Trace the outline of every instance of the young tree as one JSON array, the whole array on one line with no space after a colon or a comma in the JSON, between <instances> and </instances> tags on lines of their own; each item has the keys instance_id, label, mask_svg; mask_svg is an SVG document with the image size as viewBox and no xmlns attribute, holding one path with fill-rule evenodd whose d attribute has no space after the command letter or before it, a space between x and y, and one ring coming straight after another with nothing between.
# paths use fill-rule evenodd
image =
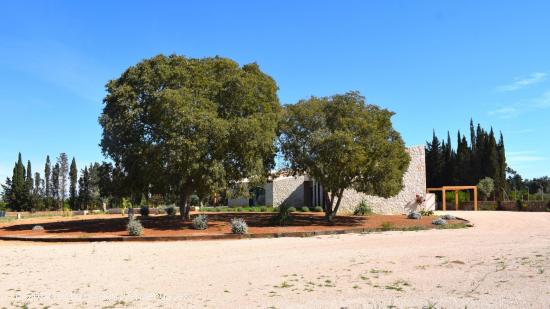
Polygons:
<instances>
[{"instance_id":1,"label":"young tree","mask_svg":"<svg viewBox=\"0 0 550 309\"><path fill-rule=\"evenodd\" d=\"M77 190L78 172L75 158L73 157L71 162L69 174L70 185L69 192L69 201L71 209L77 209Z\"/></svg>"},{"instance_id":2,"label":"young tree","mask_svg":"<svg viewBox=\"0 0 550 309\"><path fill-rule=\"evenodd\" d=\"M61 153L57 159L57 163L59 166L59 194L62 206L66 198L67 182L67 176L69 167L68 158L66 154L65 153Z\"/></svg>"},{"instance_id":3,"label":"young tree","mask_svg":"<svg viewBox=\"0 0 550 309\"><path fill-rule=\"evenodd\" d=\"M485 200L489 199L488 198L492 193L494 189L494 183L493 179L489 177L486 177L481 180L480 181L477 185L478 188L483 195Z\"/></svg>"},{"instance_id":4,"label":"young tree","mask_svg":"<svg viewBox=\"0 0 550 309\"><path fill-rule=\"evenodd\" d=\"M401 136L392 126L391 119L393 112L371 105L367 105L363 97L357 92L349 92L345 94L319 98L315 97L287 106L281 126L280 144L283 155L294 172L307 174L319 182L328 193L329 200L324 210L328 220L332 220L338 210L345 189L353 188L359 192L386 197L396 195L402 188L402 178L408 166L410 159Z\"/></svg>"},{"instance_id":5,"label":"young tree","mask_svg":"<svg viewBox=\"0 0 550 309\"><path fill-rule=\"evenodd\" d=\"M276 92L278 87L273 79L261 71L257 64L248 64L241 67L234 61L221 57L194 59L173 55L168 57L160 55L150 59L145 60L130 68L117 79L107 83L107 95L104 100L105 105L100 120L103 130L101 145L104 154L110 156L125 176L125 189L130 190L134 200L139 200L143 194L148 194L152 187L177 194L182 217L189 218L189 202L192 194L204 196L215 190L226 187L228 183L246 178L265 177L274 164L276 130L281 107Z\"/></svg>"}]
</instances>

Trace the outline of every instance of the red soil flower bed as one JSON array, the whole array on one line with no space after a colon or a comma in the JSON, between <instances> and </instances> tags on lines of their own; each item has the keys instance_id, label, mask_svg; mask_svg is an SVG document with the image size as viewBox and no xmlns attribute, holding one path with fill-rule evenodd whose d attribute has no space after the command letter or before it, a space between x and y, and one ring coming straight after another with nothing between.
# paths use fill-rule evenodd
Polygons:
<instances>
[{"instance_id":1,"label":"red soil flower bed","mask_svg":"<svg viewBox=\"0 0 550 309\"><path fill-rule=\"evenodd\" d=\"M209 220L209 228L205 230L193 230L190 222L184 222L177 216L170 217L165 215L145 217L136 216L144 228L142 236L134 238L189 237L190 240L195 237L200 238L225 238L220 236L231 236L230 221L233 217L243 218L248 224L250 237L273 236L309 236L316 233L325 234L332 232L357 232L381 229L384 224L391 229L427 229L436 227L431 222L437 217L424 217L419 220L407 219L405 215L372 215L367 217L349 216L337 216L332 224L327 222L322 213L293 213L294 220L287 226L275 226L270 222L275 213L207 213ZM88 216L35 218L0 224L0 238L16 237L39 238L80 238L84 240L88 238L124 237L128 236L126 229L128 220L126 216L116 215L86 215ZM41 225L45 229L35 231L31 230L37 225ZM460 220L449 220L449 224L465 222Z\"/></svg>"}]
</instances>

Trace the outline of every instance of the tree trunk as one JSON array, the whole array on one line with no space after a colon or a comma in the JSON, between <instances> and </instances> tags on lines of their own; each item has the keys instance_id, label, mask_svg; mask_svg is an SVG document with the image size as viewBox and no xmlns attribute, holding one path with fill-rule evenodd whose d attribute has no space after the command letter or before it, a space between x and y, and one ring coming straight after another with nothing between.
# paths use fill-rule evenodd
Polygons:
<instances>
[{"instance_id":1,"label":"tree trunk","mask_svg":"<svg viewBox=\"0 0 550 309\"><path fill-rule=\"evenodd\" d=\"M181 194L179 200L178 198L178 202L180 210L180 215L182 220L189 220L190 218L189 213L190 209L189 200L190 195L186 192Z\"/></svg>"},{"instance_id":2,"label":"tree trunk","mask_svg":"<svg viewBox=\"0 0 550 309\"><path fill-rule=\"evenodd\" d=\"M336 204L334 208L331 212L328 217L329 222L332 222L337 213L338 210L340 205L343 194L344 189L338 189L340 190L336 193L336 197L337 199ZM334 195L332 199L333 201L334 199Z\"/></svg>"}]
</instances>

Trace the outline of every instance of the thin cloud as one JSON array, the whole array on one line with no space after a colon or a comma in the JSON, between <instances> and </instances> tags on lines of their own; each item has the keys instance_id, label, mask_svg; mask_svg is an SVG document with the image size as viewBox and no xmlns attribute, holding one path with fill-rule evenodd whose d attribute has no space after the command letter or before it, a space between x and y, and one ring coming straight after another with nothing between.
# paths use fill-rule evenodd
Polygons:
<instances>
[{"instance_id":1,"label":"thin cloud","mask_svg":"<svg viewBox=\"0 0 550 309\"><path fill-rule=\"evenodd\" d=\"M548 160L549 158L544 156L538 155L538 153L534 151L519 151L515 152L507 152L506 157L508 162L513 163L531 162Z\"/></svg>"},{"instance_id":2,"label":"thin cloud","mask_svg":"<svg viewBox=\"0 0 550 309\"><path fill-rule=\"evenodd\" d=\"M533 102L533 106L537 108L546 108L550 107L550 91L546 91L544 94L539 97L534 99Z\"/></svg>"},{"instance_id":3,"label":"thin cloud","mask_svg":"<svg viewBox=\"0 0 550 309\"><path fill-rule=\"evenodd\" d=\"M515 107L507 106L506 107L502 107L492 111L489 111L489 115L493 116L497 116L501 118L506 119L511 118L516 116L520 113L519 112Z\"/></svg>"},{"instance_id":4,"label":"thin cloud","mask_svg":"<svg viewBox=\"0 0 550 309\"><path fill-rule=\"evenodd\" d=\"M515 78L513 82L509 84L505 85L498 86L497 89L499 91L506 92L518 90L525 88L525 87L539 83L545 80L548 74L540 72L535 72L526 77L520 78Z\"/></svg>"},{"instance_id":5,"label":"thin cloud","mask_svg":"<svg viewBox=\"0 0 550 309\"><path fill-rule=\"evenodd\" d=\"M550 90L548 90L540 96L520 101L519 103L514 104L506 106L502 106L496 109L490 111L487 113L491 116L495 116L503 119L507 119L515 117L523 113L531 112L550 108Z\"/></svg>"}]
</instances>

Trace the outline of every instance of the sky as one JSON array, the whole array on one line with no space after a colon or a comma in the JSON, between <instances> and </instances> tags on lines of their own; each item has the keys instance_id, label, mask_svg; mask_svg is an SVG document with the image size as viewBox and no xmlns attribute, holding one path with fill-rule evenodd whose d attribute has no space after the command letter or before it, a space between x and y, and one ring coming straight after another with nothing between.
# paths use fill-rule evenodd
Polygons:
<instances>
[{"instance_id":1,"label":"sky","mask_svg":"<svg viewBox=\"0 0 550 309\"><path fill-rule=\"evenodd\" d=\"M527 178L550 175L550 91L550 2L545 1L197 1L1 1L0 7L0 179L10 176L18 152L33 163L33 170L42 172L46 155L54 160L61 151L75 157L79 166L104 159L99 146L102 131L98 122L107 81L117 78L130 66L158 54L177 54L197 58L219 55L231 58L242 64L255 62L278 82L280 101L286 105L311 96L326 96L358 89L372 103L395 111L393 123L408 145L424 144L431 138L433 129L442 138L449 130L454 141L458 129L467 134L470 119L504 134L508 165Z\"/></svg>"}]
</instances>

